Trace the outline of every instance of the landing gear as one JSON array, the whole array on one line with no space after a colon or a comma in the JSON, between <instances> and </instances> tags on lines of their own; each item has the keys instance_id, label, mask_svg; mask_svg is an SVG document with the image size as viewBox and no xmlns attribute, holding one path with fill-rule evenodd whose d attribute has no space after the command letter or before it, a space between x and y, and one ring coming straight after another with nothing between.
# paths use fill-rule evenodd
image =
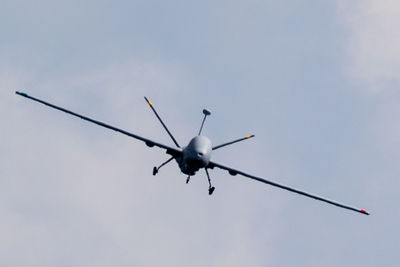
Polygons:
<instances>
[{"instance_id":1,"label":"landing gear","mask_svg":"<svg viewBox=\"0 0 400 267\"><path fill-rule=\"evenodd\" d=\"M186 184L188 184L190 180L190 176L188 176L186 180Z\"/></svg>"},{"instance_id":2,"label":"landing gear","mask_svg":"<svg viewBox=\"0 0 400 267\"><path fill-rule=\"evenodd\" d=\"M163 163L158 167L155 166L153 169L153 174L154 176L158 173L159 169L168 163L173 159L175 158L173 157L171 157L171 158L167 160L167 161Z\"/></svg>"},{"instance_id":3,"label":"landing gear","mask_svg":"<svg viewBox=\"0 0 400 267\"><path fill-rule=\"evenodd\" d=\"M215 189L216 188L212 186L211 183L210 177L208 171L208 170L206 167L205 170L207 175L209 186L208 192L209 190L209 195L212 195Z\"/></svg>"},{"instance_id":4,"label":"landing gear","mask_svg":"<svg viewBox=\"0 0 400 267\"><path fill-rule=\"evenodd\" d=\"M209 195L212 195L215 189L215 187L211 187L210 189L209 187Z\"/></svg>"}]
</instances>

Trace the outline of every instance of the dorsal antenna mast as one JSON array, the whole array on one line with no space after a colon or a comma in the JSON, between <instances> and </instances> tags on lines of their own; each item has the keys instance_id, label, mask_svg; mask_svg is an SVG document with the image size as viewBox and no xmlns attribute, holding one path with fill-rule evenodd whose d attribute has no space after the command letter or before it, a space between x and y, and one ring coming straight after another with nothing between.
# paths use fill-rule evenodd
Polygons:
<instances>
[{"instance_id":1,"label":"dorsal antenna mast","mask_svg":"<svg viewBox=\"0 0 400 267\"><path fill-rule=\"evenodd\" d=\"M204 118L203 119L198 135L200 135L202 131L203 127L205 121L207 116L211 115L211 112L209 110L205 109L203 109Z\"/></svg>"}]
</instances>

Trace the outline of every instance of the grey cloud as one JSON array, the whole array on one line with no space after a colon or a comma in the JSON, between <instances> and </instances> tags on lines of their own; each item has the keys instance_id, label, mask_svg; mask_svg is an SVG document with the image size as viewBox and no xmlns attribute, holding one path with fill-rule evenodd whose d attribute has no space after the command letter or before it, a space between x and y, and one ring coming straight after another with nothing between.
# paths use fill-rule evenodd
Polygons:
<instances>
[{"instance_id":1,"label":"grey cloud","mask_svg":"<svg viewBox=\"0 0 400 267\"><path fill-rule=\"evenodd\" d=\"M399 215L397 211L397 159L396 96L378 99L355 89L348 79L346 53L348 28L338 25L336 5L316 2L294 1L208 2L196 3L145 1L109 3L87 1L61 4L44 2L22 8L14 2L7 2L1 13L0 26L6 37L0 45L0 117L2 122L0 212L1 224L0 264L6 266L133 266L244 266L364 266L391 265L395 262ZM215 160L273 180L371 210L373 216L363 217L216 170L211 173L216 187L215 196L208 198L206 177L200 172L188 186L175 165L166 166L156 178L151 175L151 168L167 158L161 151L151 150L139 142L54 111L14 95L13 90L26 90L33 95L166 143L171 142L143 101L146 94L155 104L168 125L181 143L187 142L200 126L202 108L209 107L213 113L203 131L217 143L254 133L257 138L214 153Z\"/></svg>"}]
</instances>

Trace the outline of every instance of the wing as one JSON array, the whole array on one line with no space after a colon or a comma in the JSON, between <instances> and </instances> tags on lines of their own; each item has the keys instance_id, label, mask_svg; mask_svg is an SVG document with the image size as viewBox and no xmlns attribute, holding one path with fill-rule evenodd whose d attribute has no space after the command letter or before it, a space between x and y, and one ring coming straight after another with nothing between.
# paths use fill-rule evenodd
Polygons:
<instances>
[{"instance_id":1,"label":"wing","mask_svg":"<svg viewBox=\"0 0 400 267\"><path fill-rule=\"evenodd\" d=\"M173 148L171 147L140 136L126 131L118 128L96 120L90 118L68 110L54 105L39 99L33 97L28 95L28 94L20 92L17 91L16 94L40 103L50 107L61 111L67 113L71 115L93 123L98 125L115 131L134 138L139 140L145 142L146 145L150 147L156 146L163 149L166 149L166 153L169 154L174 157L178 157L181 153L181 149Z\"/></svg>"},{"instance_id":2,"label":"wing","mask_svg":"<svg viewBox=\"0 0 400 267\"><path fill-rule=\"evenodd\" d=\"M350 210L367 215L369 215L369 213L362 209L359 209L349 206L330 200L302 191L283 185L274 182L261 178L254 176L232 168L228 167L222 165L211 161L207 167L208 168L212 169L215 167L225 170L227 170L231 175L235 175L239 174L248 178L267 184L295 193L311 198L331 204L342 208Z\"/></svg>"}]
</instances>

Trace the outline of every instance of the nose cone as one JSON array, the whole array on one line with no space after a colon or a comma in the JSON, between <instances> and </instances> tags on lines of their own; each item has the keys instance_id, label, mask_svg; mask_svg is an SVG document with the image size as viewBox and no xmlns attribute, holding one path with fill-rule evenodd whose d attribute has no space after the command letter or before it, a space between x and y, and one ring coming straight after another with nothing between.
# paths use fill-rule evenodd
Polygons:
<instances>
[{"instance_id":1,"label":"nose cone","mask_svg":"<svg viewBox=\"0 0 400 267\"><path fill-rule=\"evenodd\" d=\"M203 136L196 136L190 141L189 146L192 149L197 152L197 154L201 155L205 155L209 153L212 149L212 144L210 140L207 137Z\"/></svg>"},{"instance_id":2,"label":"nose cone","mask_svg":"<svg viewBox=\"0 0 400 267\"><path fill-rule=\"evenodd\" d=\"M183 149L183 155L179 162L179 165L182 172L189 175L194 175L200 168L204 168L209 164L211 157L212 148L212 144L210 140L206 137L202 136L196 136L189 142L188 146Z\"/></svg>"},{"instance_id":3,"label":"nose cone","mask_svg":"<svg viewBox=\"0 0 400 267\"><path fill-rule=\"evenodd\" d=\"M195 136L190 142L188 146L191 156L194 159L200 160L204 163L202 165L206 166L209 162L211 157L212 145L211 141L206 137L204 136Z\"/></svg>"}]
</instances>

